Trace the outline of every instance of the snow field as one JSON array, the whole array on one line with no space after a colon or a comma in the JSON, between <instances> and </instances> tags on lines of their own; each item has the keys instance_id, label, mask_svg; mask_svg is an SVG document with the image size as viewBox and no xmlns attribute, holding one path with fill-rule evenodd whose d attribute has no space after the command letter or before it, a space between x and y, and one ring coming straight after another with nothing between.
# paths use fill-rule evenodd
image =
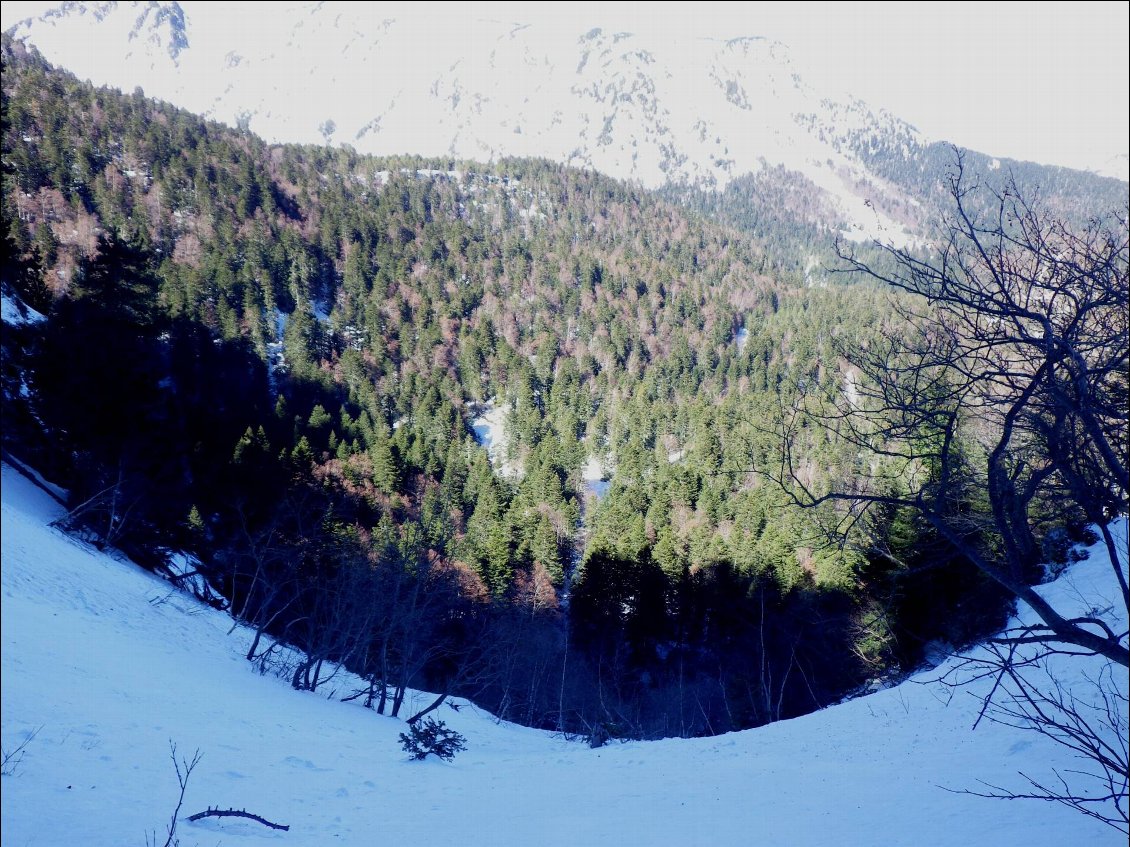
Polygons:
<instances>
[{"instance_id":1,"label":"snow field","mask_svg":"<svg viewBox=\"0 0 1130 847\"><path fill-rule=\"evenodd\" d=\"M178 790L168 748L172 739L181 757L204 754L189 781L178 834L184 846L275 843L305 847L333 844L632 845L991 845L995 847L1125 844L1118 832L1051 803L989 801L945 790L979 787L978 780L1021 789L1020 770L1040 776L1075 764L1034 734L986 722L971 733L979 702L970 689L950 690L934 682L944 667L886 690L798 719L726 736L617 744L596 750L543 732L499 722L464 702L458 712L445 705L436 716L467 737L468 749L449 763L409 761L396 740L405 723L317 694L294 692L283 680L257 674L242 657L250 638L223 614L202 606L136 566L93 552L46 525L61 508L6 464L2 475L2 740L7 753L38 729L13 775L3 776L1 820L3 845L140 845L155 830L162 844ZM1113 586L1099 553L1046 588L1058 602L1093 607ZM283 833L240 819L183 820L209 806L243 808L291 828ZM342 697L357 681L342 673L324 691ZM1087 668L1077 659L1069 676Z\"/></svg>"}]
</instances>

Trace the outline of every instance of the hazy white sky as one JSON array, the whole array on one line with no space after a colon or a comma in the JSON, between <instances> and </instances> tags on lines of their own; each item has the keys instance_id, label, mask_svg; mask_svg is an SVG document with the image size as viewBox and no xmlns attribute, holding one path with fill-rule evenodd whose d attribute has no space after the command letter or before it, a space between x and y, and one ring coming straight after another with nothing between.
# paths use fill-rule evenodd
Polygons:
<instances>
[{"instance_id":1,"label":"hazy white sky","mask_svg":"<svg viewBox=\"0 0 1130 847\"><path fill-rule=\"evenodd\" d=\"M475 2L426 4L428 14L467 15L525 22L553 21L570 30L599 26L661 36L673 32L706 37L767 36L789 44L801 75L820 90L847 91L914 124L929 137L942 138L992 154L1077 167L1099 167L1109 158L1130 151L1130 4L1122 2L1030 3L871 3L667 3L573 2L567 3ZM2 27L54 4L42 2L2 2ZM190 16L207 11L205 4L183 3ZM391 18L414 4L388 4Z\"/></svg>"}]
</instances>

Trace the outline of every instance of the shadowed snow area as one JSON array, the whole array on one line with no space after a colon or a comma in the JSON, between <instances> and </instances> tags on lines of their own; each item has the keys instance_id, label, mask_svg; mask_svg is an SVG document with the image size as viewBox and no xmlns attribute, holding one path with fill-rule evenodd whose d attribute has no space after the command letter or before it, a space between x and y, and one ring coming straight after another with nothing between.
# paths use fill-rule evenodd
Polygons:
<instances>
[{"instance_id":1,"label":"shadowed snow area","mask_svg":"<svg viewBox=\"0 0 1130 847\"><path fill-rule=\"evenodd\" d=\"M410 762L396 739L405 723L315 694L294 692L283 680L257 675L244 659L248 633L227 634L231 621L134 566L93 552L47 526L60 507L5 464L2 479L2 739L7 753L39 728L12 775L2 776L2 841L7 845L140 845L155 830L160 844L178 793L168 745L174 740L181 755L204 754L188 785L178 834L184 846L276 843L293 847L384 844L505 845L942 845L1123 845L1123 835L1052 803L990 801L943 790L979 787L978 780L1020 789L1019 771L1042 777L1074 763L1033 733L985 723L971 733L979 702L967 689L953 692L933 682L940 669L900 685L796 720L713 738L617 744L597 750L543 732L498 722L472 707L443 708L435 715L466 736L468 749L450 762ZM1074 566L1046 592L1089 609L1115 588L1097 548L1091 559ZM189 823L183 819L210 806L245 809L291 827L285 834L233 817ZM328 685L340 697L353 690L353 679L340 675Z\"/></svg>"},{"instance_id":2,"label":"shadowed snow area","mask_svg":"<svg viewBox=\"0 0 1130 847\"><path fill-rule=\"evenodd\" d=\"M3 294L0 298L0 316L4 323L15 325L40 322L45 319L42 314L20 302L17 298L13 298Z\"/></svg>"},{"instance_id":3,"label":"shadowed snow area","mask_svg":"<svg viewBox=\"0 0 1130 847\"><path fill-rule=\"evenodd\" d=\"M501 476L512 479L518 478L523 474L520 465L507 459L508 436L506 423L509 410L506 404L498 406L492 398L486 403L481 412L471 423L476 441L487 450L493 466Z\"/></svg>"}]
</instances>

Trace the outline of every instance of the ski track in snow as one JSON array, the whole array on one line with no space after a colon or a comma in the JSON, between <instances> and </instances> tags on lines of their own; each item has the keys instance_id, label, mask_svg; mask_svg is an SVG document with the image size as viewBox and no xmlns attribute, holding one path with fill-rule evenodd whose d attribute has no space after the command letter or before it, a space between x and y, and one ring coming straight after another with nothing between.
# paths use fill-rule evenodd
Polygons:
<instances>
[{"instance_id":1,"label":"ski track in snow","mask_svg":"<svg viewBox=\"0 0 1130 847\"><path fill-rule=\"evenodd\" d=\"M244 659L248 633L227 634L231 621L135 566L94 552L46 525L61 508L6 464L2 476L2 736L8 752L40 726L15 774L2 777L3 845L141 845L154 830L160 844L178 792L168 747L171 738L183 757L204 753L188 784L178 836L184 846L274 843L304 847L335 844L582 845L990 845L1000 847L1125 844L1116 831L1051 803L991 801L942 790L978 787L977 780L1020 788L1019 770L1044 775L1073 763L1033 734L988 723L971 733L978 702L966 689L951 693L934 682L937 670L886 690L798 719L720 737L616 744L597 750L535 730L496 721L474 707L442 708L437 716L467 737L468 749L451 763L408 761L397 740L404 722L315 694L295 692L282 680L257 675ZM1059 600L1110 588L1098 553L1046 589ZM243 808L292 827L283 833L237 819L182 820L210 806ZM350 692L353 680L339 675L326 691Z\"/></svg>"}]
</instances>

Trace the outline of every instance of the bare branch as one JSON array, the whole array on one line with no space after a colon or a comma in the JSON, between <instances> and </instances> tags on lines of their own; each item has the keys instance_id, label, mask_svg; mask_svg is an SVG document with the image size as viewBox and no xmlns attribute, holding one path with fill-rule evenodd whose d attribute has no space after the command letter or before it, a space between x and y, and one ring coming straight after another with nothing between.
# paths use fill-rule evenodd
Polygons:
<instances>
[{"instance_id":1,"label":"bare branch","mask_svg":"<svg viewBox=\"0 0 1130 847\"><path fill-rule=\"evenodd\" d=\"M229 809L209 808L204 811L190 816L188 820L194 822L209 817L236 817L249 819L276 830L289 831L289 825L276 824L256 814L241 810Z\"/></svg>"},{"instance_id":2,"label":"bare branch","mask_svg":"<svg viewBox=\"0 0 1130 847\"><path fill-rule=\"evenodd\" d=\"M202 753L197 749L191 760L177 757L177 748L175 743L170 740L170 753L176 773L179 789L179 793L177 803L167 827L167 837L163 847L175 847L180 842L176 837L176 833L179 813L182 807L185 793L190 775L202 758ZM147 843L156 844L155 837L151 843L147 837Z\"/></svg>"}]
</instances>

